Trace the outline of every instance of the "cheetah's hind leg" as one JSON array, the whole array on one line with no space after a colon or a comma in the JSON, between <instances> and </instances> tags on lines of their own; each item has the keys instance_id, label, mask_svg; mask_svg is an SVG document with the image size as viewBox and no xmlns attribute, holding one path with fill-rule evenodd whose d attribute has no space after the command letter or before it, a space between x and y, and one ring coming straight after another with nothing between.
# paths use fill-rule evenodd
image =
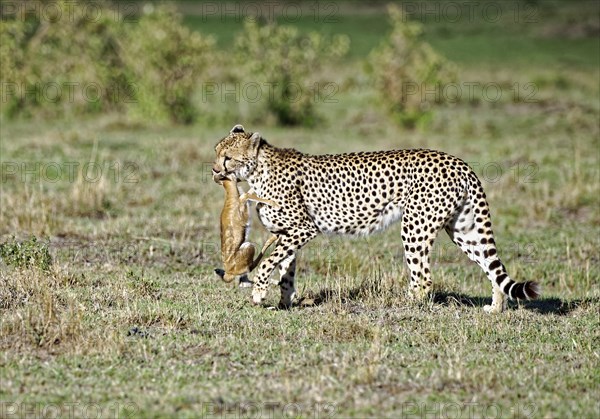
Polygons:
<instances>
[{"instance_id":1,"label":"cheetah's hind leg","mask_svg":"<svg viewBox=\"0 0 600 419\"><path fill-rule=\"evenodd\" d=\"M516 282L510 278L505 267L498 256L492 229L487 203L483 197L475 202L467 202L457 210L455 215L444 228L453 242L473 261L479 265L486 274L492 285L492 304L483 306L486 313L500 313L507 308L507 296L513 299L521 299L528 300L537 298L539 294L539 285L534 282Z\"/></svg>"}]
</instances>

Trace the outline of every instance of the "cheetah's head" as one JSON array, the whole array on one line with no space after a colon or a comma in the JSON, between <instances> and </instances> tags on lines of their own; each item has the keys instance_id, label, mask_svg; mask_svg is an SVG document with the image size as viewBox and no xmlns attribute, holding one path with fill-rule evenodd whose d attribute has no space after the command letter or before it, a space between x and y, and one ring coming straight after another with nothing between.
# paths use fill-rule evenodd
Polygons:
<instances>
[{"instance_id":1,"label":"cheetah's head","mask_svg":"<svg viewBox=\"0 0 600 419\"><path fill-rule=\"evenodd\" d=\"M234 177L239 180L246 180L248 176L255 168L259 145L261 141L261 137L259 133L245 132L243 125L235 125L227 136L222 139L215 147L216 157L212 170L213 174L213 180L218 183L225 178L230 178Z\"/></svg>"}]
</instances>

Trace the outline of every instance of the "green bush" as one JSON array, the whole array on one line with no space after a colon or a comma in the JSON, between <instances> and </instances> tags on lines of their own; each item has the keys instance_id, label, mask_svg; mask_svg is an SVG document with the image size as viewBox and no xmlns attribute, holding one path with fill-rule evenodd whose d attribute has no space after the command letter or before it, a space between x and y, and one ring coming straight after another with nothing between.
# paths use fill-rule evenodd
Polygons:
<instances>
[{"instance_id":1,"label":"green bush","mask_svg":"<svg viewBox=\"0 0 600 419\"><path fill-rule=\"evenodd\" d=\"M368 65L375 87L378 93L378 99L390 114L404 126L409 127L426 123L431 118L431 106L448 101L441 93L445 85L456 81L456 67L437 52L427 43L422 39L423 27L421 23L409 21L402 9L395 5L389 5L388 10L392 26L392 30L388 38L370 54ZM433 90L439 93L432 95Z\"/></svg>"},{"instance_id":2,"label":"green bush","mask_svg":"<svg viewBox=\"0 0 600 419\"><path fill-rule=\"evenodd\" d=\"M56 1L51 9L63 12L54 18L42 13L3 15L0 27L0 55L2 99L2 113L10 117L19 115L30 116L55 117L67 114L82 114L125 110L144 120L166 122L190 122L195 115L191 100L198 77L211 59L213 41L183 27L180 17L171 6L145 6L143 14L133 21L126 19L111 8L111 3L104 1L91 2L97 13L91 17L86 12L86 2ZM22 6L22 10L40 10L38 2L30 1L30 6Z\"/></svg>"},{"instance_id":3,"label":"green bush","mask_svg":"<svg viewBox=\"0 0 600 419\"><path fill-rule=\"evenodd\" d=\"M115 91L125 91L121 72L113 67L119 56L114 46L119 32L115 19L107 13L102 13L95 19L88 19L80 9L81 5L72 3L75 12L68 16L50 16L40 13L33 13L3 16L0 32L0 63L2 70L2 112L9 116L24 114L28 116L40 113L48 117L58 116L68 110L79 112L101 111L113 109L120 103L112 99ZM25 2L30 4L22 8L26 10L39 10L39 1L36 9L36 2ZM55 10L66 10L66 2L58 1Z\"/></svg>"},{"instance_id":4,"label":"green bush","mask_svg":"<svg viewBox=\"0 0 600 419\"><path fill-rule=\"evenodd\" d=\"M314 126L317 121L315 106L322 93L321 89L314 89L320 81L317 75L324 60L343 57L349 49L349 38L343 34L328 38L316 32L303 34L295 27L271 23L260 25L254 20L246 20L243 31L236 36L234 54L237 62L236 75L240 83L254 83L260 87L265 110L275 116L278 122L283 125L299 125Z\"/></svg>"},{"instance_id":5,"label":"green bush","mask_svg":"<svg viewBox=\"0 0 600 419\"><path fill-rule=\"evenodd\" d=\"M196 111L192 99L199 77L214 59L214 40L210 37L205 37L184 27L181 22L181 17L175 10L174 6L163 5L143 15L137 25L131 25L121 46L123 61L136 92L136 100L132 105L133 110L144 118L163 121L168 120L178 123L190 123L196 118Z\"/></svg>"},{"instance_id":6,"label":"green bush","mask_svg":"<svg viewBox=\"0 0 600 419\"><path fill-rule=\"evenodd\" d=\"M34 236L28 240L21 242L16 241L14 238L10 241L0 245L0 257L6 265L21 268L37 268L43 271L49 271L52 265L52 258L48 248L47 243L39 242L37 238Z\"/></svg>"}]
</instances>

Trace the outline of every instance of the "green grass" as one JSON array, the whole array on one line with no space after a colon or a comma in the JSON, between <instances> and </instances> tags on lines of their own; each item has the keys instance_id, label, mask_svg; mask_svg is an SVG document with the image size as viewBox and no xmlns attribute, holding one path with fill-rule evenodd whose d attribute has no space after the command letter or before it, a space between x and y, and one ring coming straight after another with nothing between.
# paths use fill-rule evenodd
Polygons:
<instances>
[{"instance_id":1,"label":"green grass","mask_svg":"<svg viewBox=\"0 0 600 419\"><path fill-rule=\"evenodd\" d=\"M538 66L555 65L567 68L585 66L592 68L597 68L599 63L599 56L595 53L600 47L600 39L589 39L584 41L567 39L524 39L522 35L516 34L497 33L499 34L489 34L483 37L461 36L447 39L430 36L429 40L436 49L443 51L448 58L463 65L476 65L482 61L490 65L502 65L508 62L524 67L533 64Z\"/></svg>"},{"instance_id":2,"label":"green grass","mask_svg":"<svg viewBox=\"0 0 600 419\"><path fill-rule=\"evenodd\" d=\"M476 22L470 27L445 25L452 35L443 40L442 22L431 26L432 45L448 44L448 56L462 63L464 80L497 83L507 92L514 82L537 84L536 102L464 102L436 110L431 124L424 130L399 130L372 104L373 94L358 72L361 58L384 32L381 13L363 18L344 9L347 26L325 27L335 34L339 27L365 42L344 67L327 69L342 87L334 103L317 104L325 123L313 130L245 123L241 106L201 104L211 117L191 127L134 126L121 116L109 115L87 120L1 121L0 243L19 261L18 248L27 249L23 256L51 253L52 258L28 258L29 263L0 264L0 416L25 416L57 408L74 417L235 417L492 417L531 418L596 417L598 409L600 323L599 318L600 157L597 52L588 54L598 39L564 40L539 36L536 29L523 29L522 47L501 51L502 38L488 45L495 29ZM490 301L491 288L483 273L441 234L431 258L435 295L425 304L415 304L406 297L399 224L368 238L319 237L304 248L298 261L297 286L302 302L288 311L268 310L251 305L249 291L225 286L211 271L220 264L218 219L223 192L209 177L216 142L238 121L251 130L260 130L271 143L314 153L420 147L441 149L469 161L483 180L491 208L499 254L516 280L538 280L544 289L540 301L516 304L499 316L486 315L481 307ZM560 8L542 15L541 26L559 25L574 9L551 3ZM250 238L261 245L268 235L255 219ZM90 160L103 168L97 178L82 169ZM573 57L567 66L556 66L570 42ZM62 174L57 180L45 169L57 163ZM276 304L279 291L273 286L266 303ZM213 26L219 34L231 28Z\"/></svg>"},{"instance_id":3,"label":"green grass","mask_svg":"<svg viewBox=\"0 0 600 419\"><path fill-rule=\"evenodd\" d=\"M416 10L413 18L425 23L425 39L447 57L461 65L481 65L516 64L526 66L537 66L558 65L568 68L586 67L592 69L597 68L600 63L600 57L597 52L600 46L600 40L596 35L580 36L578 30L585 31L588 26L594 27L594 18L600 11L598 3L586 0L565 2L546 0L531 6L523 2L511 2L501 3L489 0L475 3L464 2L459 15L455 8L461 2L408 2L408 10ZM367 59L368 54L391 29L385 14L385 4L371 6L351 1L326 3L316 13L313 2L298 3L304 5L301 11L294 13L297 9L286 9L283 2L261 9L260 16L265 19L271 9L277 22L283 25L294 25L305 31L319 31L325 34L347 34L351 40L350 59ZM184 21L192 29L215 36L219 48L226 50L232 49L234 38L243 28L242 10L247 10L256 14L259 9L218 5L214 10L192 5L188 6Z\"/></svg>"}]
</instances>

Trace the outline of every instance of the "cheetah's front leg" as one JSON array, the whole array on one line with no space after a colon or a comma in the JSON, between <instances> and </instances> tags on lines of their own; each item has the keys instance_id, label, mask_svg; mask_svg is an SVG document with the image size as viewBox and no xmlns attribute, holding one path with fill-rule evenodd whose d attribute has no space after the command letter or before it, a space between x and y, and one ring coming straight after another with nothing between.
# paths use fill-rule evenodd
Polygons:
<instances>
[{"instance_id":1,"label":"cheetah's front leg","mask_svg":"<svg viewBox=\"0 0 600 419\"><path fill-rule=\"evenodd\" d=\"M405 252L405 258L410 274L410 280L409 295L417 301L424 301L429 295L432 285L430 269L430 254L440 223L437 219L431 220L421 217L418 211L412 205L408 205L403 215L402 222L403 226L401 235Z\"/></svg>"},{"instance_id":2,"label":"cheetah's front leg","mask_svg":"<svg viewBox=\"0 0 600 419\"><path fill-rule=\"evenodd\" d=\"M279 283L281 288L281 295L280 306L285 307L290 307L295 295L294 279L295 271L295 262L296 252L307 242L316 236L316 232L303 232L295 234L280 235L276 247L267 259L263 259L262 263L258 267L257 273L254 279L254 284L252 292L252 299L255 304L261 304L266 295L269 283L269 279L276 267L280 266L281 278Z\"/></svg>"}]
</instances>

